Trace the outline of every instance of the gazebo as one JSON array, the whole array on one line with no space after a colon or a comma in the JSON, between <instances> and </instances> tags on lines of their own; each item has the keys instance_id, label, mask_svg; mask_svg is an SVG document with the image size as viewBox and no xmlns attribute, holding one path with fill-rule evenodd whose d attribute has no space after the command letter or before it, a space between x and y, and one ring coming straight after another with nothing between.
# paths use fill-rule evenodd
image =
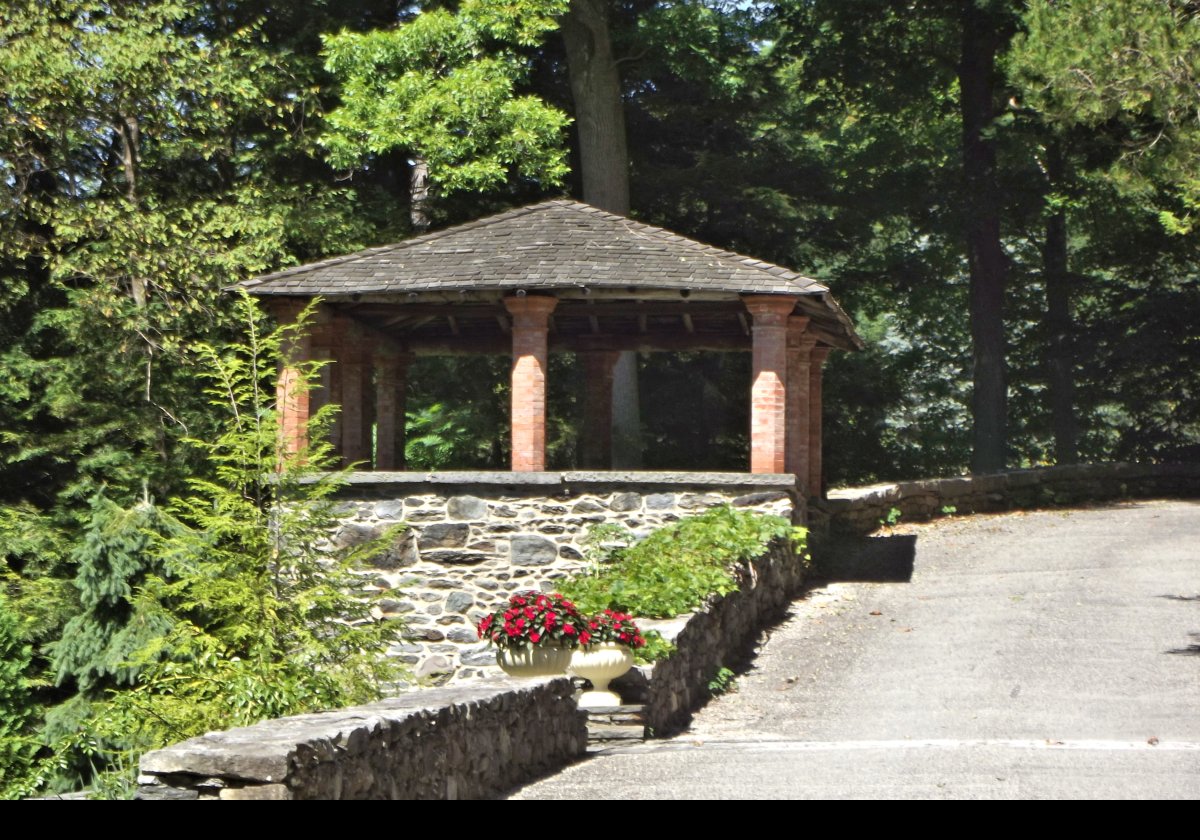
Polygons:
<instances>
[{"instance_id":1,"label":"gazebo","mask_svg":"<svg viewBox=\"0 0 1200 840\"><path fill-rule=\"evenodd\" d=\"M855 350L862 346L849 319L823 284L789 269L723 250L573 200L550 200L388 245L255 278L239 285L266 302L281 322L291 322L314 297L323 301L311 332L295 344L278 380L285 444L294 451L303 447L308 412L325 401L342 406L332 441L346 462L362 462L379 471L404 470L405 383L410 359L419 354L511 353L511 470L534 473L545 469L547 353L561 351L577 352L585 369L585 425L581 450L586 467L609 468L613 367L620 352L706 350L752 353L749 472L793 475L806 495L820 495L822 487L821 407L822 367L831 349ZM321 387L311 392L299 387L297 362L326 359Z\"/></svg>"}]
</instances>

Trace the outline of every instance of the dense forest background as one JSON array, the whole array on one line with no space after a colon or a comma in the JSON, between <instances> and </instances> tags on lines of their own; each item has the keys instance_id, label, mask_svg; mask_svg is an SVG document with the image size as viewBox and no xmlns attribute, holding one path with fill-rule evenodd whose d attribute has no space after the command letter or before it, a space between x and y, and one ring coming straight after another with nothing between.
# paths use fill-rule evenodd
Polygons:
<instances>
[{"instance_id":1,"label":"dense forest background","mask_svg":"<svg viewBox=\"0 0 1200 840\"><path fill-rule=\"evenodd\" d=\"M826 370L826 461L831 484L1078 461L1194 459L1200 451L1200 312L1195 227L1200 195L1200 5L1182 0L825 2L538 0L440 2L209 0L13 0L0 18L0 567L0 778L12 784L55 737L78 730L94 700L137 681L139 669L120 658L168 631L170 621L111 647L147 577L163 572L147 554L147 534L168 531L150 501L175 498L216 469L189 440L217 439L223 419L206 394L195 346L237 339L246 323L222 288L239 279L566 193L713 244L796 268L826 282L857 323L868 349L833 356ZM745 459L748 361L733 354L638 358L644 465L740 468ZM422 360L411 376L410 458L428 467L504 465L504 360ZM552 462L573 464L579 403L571 357L553 359ZM79 746L34 783L68 786L90 779L96 765ZM67 638L63 628L86 612L95 625Z\"/></svg>"}]
</instances>

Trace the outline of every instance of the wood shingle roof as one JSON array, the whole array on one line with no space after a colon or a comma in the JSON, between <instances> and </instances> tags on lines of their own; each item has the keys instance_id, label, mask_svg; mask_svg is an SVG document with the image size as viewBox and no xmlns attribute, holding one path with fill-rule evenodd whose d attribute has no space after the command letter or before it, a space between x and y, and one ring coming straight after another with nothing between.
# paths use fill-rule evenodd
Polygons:
<instances>
[{"instance_id":1,"label":"wood shingle roof","mask_svg":"<svg viewBox=\"0 0 1200 840\"><path fill-rule=\"evenodd\" d=\"M827 286L788 268L747 257L572 200L556 199L515 209L399 242L257 277L237 284L255 296L321 297L335 304L339 299L370 300L413 299L433 293L551 293L555 290L585 290L708 295L775 294L808 298L811 308L854 345L860 344L848 317L830 296Z\"/></svg>"}]
</instances>

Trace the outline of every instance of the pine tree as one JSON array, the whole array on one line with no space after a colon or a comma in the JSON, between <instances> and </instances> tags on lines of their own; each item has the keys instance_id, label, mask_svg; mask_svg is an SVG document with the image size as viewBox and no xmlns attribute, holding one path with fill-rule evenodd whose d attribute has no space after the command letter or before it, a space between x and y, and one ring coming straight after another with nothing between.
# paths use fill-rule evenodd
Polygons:
<instances>
[{"instance_id":1,"label":"pine tree","mask_svg":"<svg viewBox=\"0 0 1200 840\"><path fill-rule=\"evenodd\" d=\"M30 759L33 749L30 729L36 717L34 704L27 677L32 657L32 648L23 636L17 615L12 611L5 596L0 593L0 783L0 796L4 795L6 789L14 777L22 774Z\"/></svg>"},{"instance_id":2,"label":"pine tree","mask_svg":"<svg viewBox=\"0 0 1200 840\"><path fill-rule=\"evenodd\" d=\"M105 688L134 684L139 669L129 661L133 653L167 631L169 625L156 617L134 611L134 593L148 574L162 570L151 549L157 535L165 535L173 529L171 520L147 499L126 510L100 493L91 500L91 523L71 558L77 565L75 583L83 610L66 624L61 640L53 646L57 683L74 682L80 695L97 699Z\"/></svg>"}]
</instances>

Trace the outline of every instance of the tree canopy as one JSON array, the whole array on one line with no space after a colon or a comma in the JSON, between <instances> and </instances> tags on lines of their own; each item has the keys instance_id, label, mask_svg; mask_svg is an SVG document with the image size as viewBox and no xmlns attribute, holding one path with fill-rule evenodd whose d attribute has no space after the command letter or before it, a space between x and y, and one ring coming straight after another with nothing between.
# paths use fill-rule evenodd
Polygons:
<instances>
[{"instance_id":1,"label":"tree canopy","mask_svg":"<svg viewBox=\"0 0 1200 840\"><path fill-rule=\"evenodd\" d=\"M729 2L725 0L465 0L461 2L134 0L18 0L0 21L0 562L0 707L0 770L33 767L9 793L80 781L99 742L74 743L66 763L47 763L54 731L81 730L93 710L180 661L145 654L148 640L191 631L195 660L239 647L239 640L197 623L185 604L214 580L181 582L162 546L196 552L223 468L197 441L220 441L225 417L205 392L207 365L195 349L235 346L247 321L224 286L254 274L400 239L416 231L564 192L720 246L791 266L828 282L869 345L861 354L834 354L826 370L826 466L834 484L1089 460L1195 458L1200 452L1200 282L1195 255L1200 191L1200 11L1193 2L1036 0ZM646 467L738 468L746 461L748 362L733 353L637 357ZM503 361L422 358L410 375L410 457L430 467L503 466ZM577 464L581 403L576 359L553 357L551 462ZM218 548L229 569L257 514L244 508ZM331 696L332 687L295 684L298 694Z\"/></svg>"}]
</instances>

